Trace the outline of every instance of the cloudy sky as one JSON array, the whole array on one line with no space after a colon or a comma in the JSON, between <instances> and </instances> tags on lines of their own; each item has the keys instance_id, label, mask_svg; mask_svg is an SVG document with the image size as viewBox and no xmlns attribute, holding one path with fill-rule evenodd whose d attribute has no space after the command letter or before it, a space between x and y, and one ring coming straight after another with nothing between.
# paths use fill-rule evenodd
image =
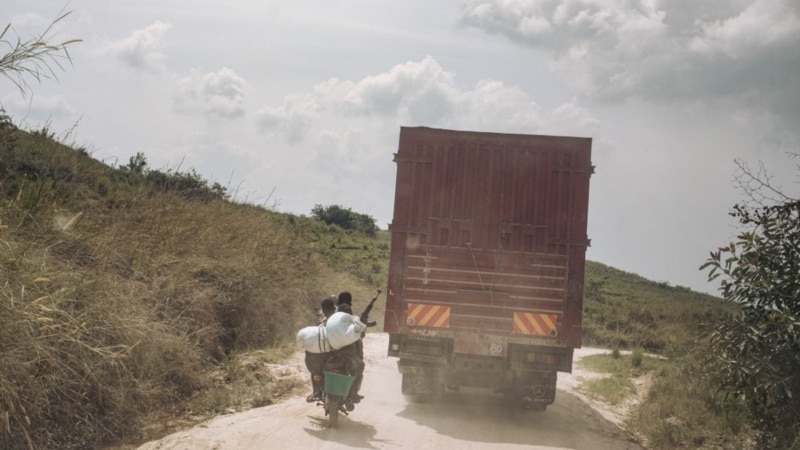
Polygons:
<instances>
[{"instance_id":1,"label":"cloudy sky","mask_svg":"<svg viewBox=\"0 0 800 450\"><path fill-rule=\"evenodd\" d=\"M152 168L190 170L228 187L237 199L307 216L315 204L343 206L375 217L381 229L391 222L395 167L392 161L401 125L471 130L592 137L595 172L591 184L588 258L656 280L716 294L698 268L710 251L731 240L737 229L727 212L744 197L734 182L737 158L756 168L762 162L787 193L799 198L797 161L786 155L800 151L800 3L795 0L369 0L312 1L226 0L71 0L5 0L0 25L12 24L4 39L26 41L39 35L63 11L72 12L54 26L49 42L83 39L70 47L72 62L55 79L36 84L24 95L7 79L0 79L0 102L16 123L32 130L45 126L66 141L87 148L94 157L112 165L125 165L136 152L143 152Z\"/></svg>"}]
</instances>

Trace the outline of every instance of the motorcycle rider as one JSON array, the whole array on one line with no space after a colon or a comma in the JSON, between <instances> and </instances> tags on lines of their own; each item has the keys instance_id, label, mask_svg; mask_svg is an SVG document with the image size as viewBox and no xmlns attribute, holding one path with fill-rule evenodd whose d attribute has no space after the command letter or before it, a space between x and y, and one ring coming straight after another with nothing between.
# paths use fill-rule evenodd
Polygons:
<instances>
[{"instance_id":1,"label":"motorcycle rider","mask_svg":"<svg viewBox=\"0 0 800 450\"><path fill-rule=\"evenodd\" d=\"M314 353L307 351L305 353L305 364L311 375L312 393L306 397L306 402L314 402L322 399L321 396L323 388L323 373L324 365L327 360L332 354L332 352ZM321 301L321 306L322 317L320 323L321 329L324 329L325 322L331 315L335 313L337 308L335 304L336 296L331 296Z\"/></svg>"},{"instance_id":2,"label":"motorcycle rider","mask_svg":"<svg viewBox=\"0 0 800 450\"><path fill-rule=\"evenodd\" d=\"M349 396L350 400L354 403L359 403L364 397L359 393L363 380L363 374L365 366L364 359L363 343L362 339L358 339L356 342L338 351L353 355L353 359L356 363L356 377L351 388ZM347 291L343 291L338 295L337 302L337 311L353 314L352 307L352 294ZM365 333L362 333L361 337L365 337Z\"/></svg>"}]
</instances>

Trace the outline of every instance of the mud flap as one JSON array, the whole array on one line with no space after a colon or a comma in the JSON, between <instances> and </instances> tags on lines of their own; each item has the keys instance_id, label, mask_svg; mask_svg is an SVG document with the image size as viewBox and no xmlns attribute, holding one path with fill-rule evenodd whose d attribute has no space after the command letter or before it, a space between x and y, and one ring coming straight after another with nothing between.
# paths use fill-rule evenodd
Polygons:
<instances>
[{"instance_id":1,"label":"mud flap","mask_svg":"<svg viewBox=\"0 0 800 450\"><path fill-rule=\"evenodd\" d=\"M444 381L442 378L442 370L444 365L435 365L428 363L421 363L402 359L398 361L398 368L402 375L401 391L403 395L416 399L433 398L443 395L444 391Z\"/></svg>"},{"instance_id":2,"label":"mud flap","mask_svg":"<svg viewBox=\"0 0 800 450\"><path fill-rule=\"evenodd\" d=\"M419 400L437 398L443 395L444 391L444 385L435 374L418 374L406 373L402 375L402 394L411 398Z\"/></svg>"}]
</instances>

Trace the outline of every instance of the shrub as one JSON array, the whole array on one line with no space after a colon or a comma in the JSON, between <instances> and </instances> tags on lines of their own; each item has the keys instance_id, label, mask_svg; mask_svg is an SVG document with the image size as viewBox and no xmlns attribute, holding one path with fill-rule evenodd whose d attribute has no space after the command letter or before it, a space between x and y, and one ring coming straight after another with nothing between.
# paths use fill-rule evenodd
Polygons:
<instances>
[{"instance_id":1,"label":"shrub","mask_svg":"<svg viewBox=\"0 0 800 450\"><path fill-rule=\"evenodd\" d=\"M710 280L722 276L720 287L724 300L738 306L740 311L733 319L719 326L714 332L712 338L713 349L717 357L716 368L724 385L733 393L743 398L754 421L754 426L762 432L762 446L774 448L786 448L797 442L800 435L800 295L800 201L789 200L775 205L752 208L736 205L733 213L748 230L740 234L737 241L714 252L703 267L708 269Z\"/></svg>"},{"instance_id":2,"label":"shrub","mask_svg":"<svg viewBox=\"0 0 800 450\"><path fill-rule=\"evenodd\" d=\"M368 236L374 237L378 230L375 219L370 216L353 212L351 209L342 207L338 205L331 205L324 207L318 204L314 206L311 212L313 217L326 223L336 225L346 230L352 230L360 232Z\"/></svg>"}]
</instances>

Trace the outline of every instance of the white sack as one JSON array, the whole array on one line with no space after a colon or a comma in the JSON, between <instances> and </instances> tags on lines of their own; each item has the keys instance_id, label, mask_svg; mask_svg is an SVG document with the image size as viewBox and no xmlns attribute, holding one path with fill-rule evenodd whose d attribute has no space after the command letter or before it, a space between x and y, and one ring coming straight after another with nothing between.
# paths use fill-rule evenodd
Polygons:
<instances>
[{"instance_id":1,"label":"white sack","mask_svg":"<svg viewBox=\"0 0 800 450\"><path fill-rule=\"evenodd\" d=\"M340 349L356 342L361 338L361 333L365 331L367 327L359 318L350 314L342 312L336 312L328 318L325 326L329 343L335 349Z\"/></svg>"},{"instance_id":2,"label":"white sack","mask_svg":"<svg viewBox=\"0 0 800 450\"><path fill-rule=\"evenodd\" d=\"M311 326L303 328L297 333L296 342L298 350L305 351L312 353L324 353L332 351L333 349L328 341L326 330L324 325L317 326Z\"/></svg>"}]
</instances>

